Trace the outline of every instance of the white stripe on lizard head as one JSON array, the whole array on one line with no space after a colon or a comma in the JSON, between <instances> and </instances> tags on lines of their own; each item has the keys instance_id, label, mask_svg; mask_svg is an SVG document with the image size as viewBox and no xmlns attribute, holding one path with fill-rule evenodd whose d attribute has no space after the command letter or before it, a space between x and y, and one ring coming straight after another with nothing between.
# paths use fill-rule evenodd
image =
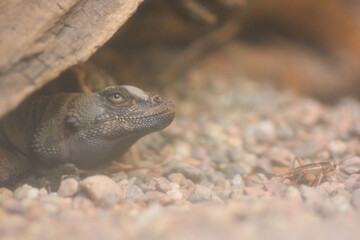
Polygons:
<instances>
[{"instance_id":1,"label":"white stripe on lizard head","mask_svg":"<svg viewBox=\"0 0 360 240\"><path fill-rule=\"evenodd\" d=\"M125 85L124 87L123 85L124 88L128 90L128 92L144 100L148 100L149 96L140 89L132 86Z\"/></svg>"}]
</instances>

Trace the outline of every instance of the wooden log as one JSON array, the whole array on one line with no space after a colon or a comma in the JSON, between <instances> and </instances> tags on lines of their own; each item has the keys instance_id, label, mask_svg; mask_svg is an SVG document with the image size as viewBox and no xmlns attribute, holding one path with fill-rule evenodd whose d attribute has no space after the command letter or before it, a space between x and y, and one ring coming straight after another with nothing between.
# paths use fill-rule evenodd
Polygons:
<instances>
[{"instance_id":1,"label":"wooden log","mask_svg":"<svg viewBox=\"0 0 360 240\"><path fill-rule=\"evenodd\" d=\"M57 0L53 1L45 0L12 0L10 1L0 1L0 117L17 106L22 100L66 69L70 66L87 59L113 35L117 30L134 12L143 0Z\"/></svg>"}]
</instances>

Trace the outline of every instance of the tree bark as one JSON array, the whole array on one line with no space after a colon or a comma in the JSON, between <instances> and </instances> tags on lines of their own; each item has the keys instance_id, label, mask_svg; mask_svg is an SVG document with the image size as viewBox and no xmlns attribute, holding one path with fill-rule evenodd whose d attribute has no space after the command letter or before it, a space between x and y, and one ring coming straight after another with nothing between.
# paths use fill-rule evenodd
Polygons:
<instances>
[{"instance_id":1,"label":"tree bark","mask_svg":"<svg viewBox=\"0 0 360 240\"><path fill-rule=\"evenodd\" d=\"M17 106L27 96L61 73L70 66L87 59L112 36L121 25L133 14L137 7L143 0L57 0L53 1L45 0L13 0L9 1L0 1L0 117Z\"/></svg>"}]
</instances>

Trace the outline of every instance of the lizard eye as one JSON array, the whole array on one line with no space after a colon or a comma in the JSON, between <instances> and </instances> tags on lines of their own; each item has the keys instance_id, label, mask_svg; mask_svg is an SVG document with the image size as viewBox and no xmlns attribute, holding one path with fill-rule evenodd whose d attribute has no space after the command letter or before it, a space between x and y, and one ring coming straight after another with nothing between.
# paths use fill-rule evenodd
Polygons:
<instances>
[{"instance_id":1,"label":"lizard eye","mask_svg":"<svg viewBox=\"0 0 360 240\"><path fill-rule=\"evenodd\" d=\"M121 93L117 92L113 92L115 93L110 94L108 97L109 100L114 103L119 103L123 102L125 98L123 97Z\"/></svg>"}]
</instances>

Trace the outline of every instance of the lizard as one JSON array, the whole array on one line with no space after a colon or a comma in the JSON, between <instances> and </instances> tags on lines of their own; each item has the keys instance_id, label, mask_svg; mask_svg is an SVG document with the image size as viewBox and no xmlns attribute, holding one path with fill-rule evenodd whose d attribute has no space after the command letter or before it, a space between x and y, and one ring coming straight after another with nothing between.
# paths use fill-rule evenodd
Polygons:
<instances>
[{"instance_id":1,"label":"lizard","mask_svg":"<svg viewBox=\"0 0 360 240\"><path fill-rule=\"evenodd\" d=\"M108 86L101 91L89 93L63 93L45 96L33 96L20 105L17 109L0 120L0 187L14 188L21 180L31 176L48 176L56 179L65 174L78 174L79 169L92 169L110 162L123 154L140 138L152 132L158 131L168 126L173 120L175 116L175 108L172 102L164 97L145 92L136 87L124 85Z\"/></svg>"}]
</instances>

